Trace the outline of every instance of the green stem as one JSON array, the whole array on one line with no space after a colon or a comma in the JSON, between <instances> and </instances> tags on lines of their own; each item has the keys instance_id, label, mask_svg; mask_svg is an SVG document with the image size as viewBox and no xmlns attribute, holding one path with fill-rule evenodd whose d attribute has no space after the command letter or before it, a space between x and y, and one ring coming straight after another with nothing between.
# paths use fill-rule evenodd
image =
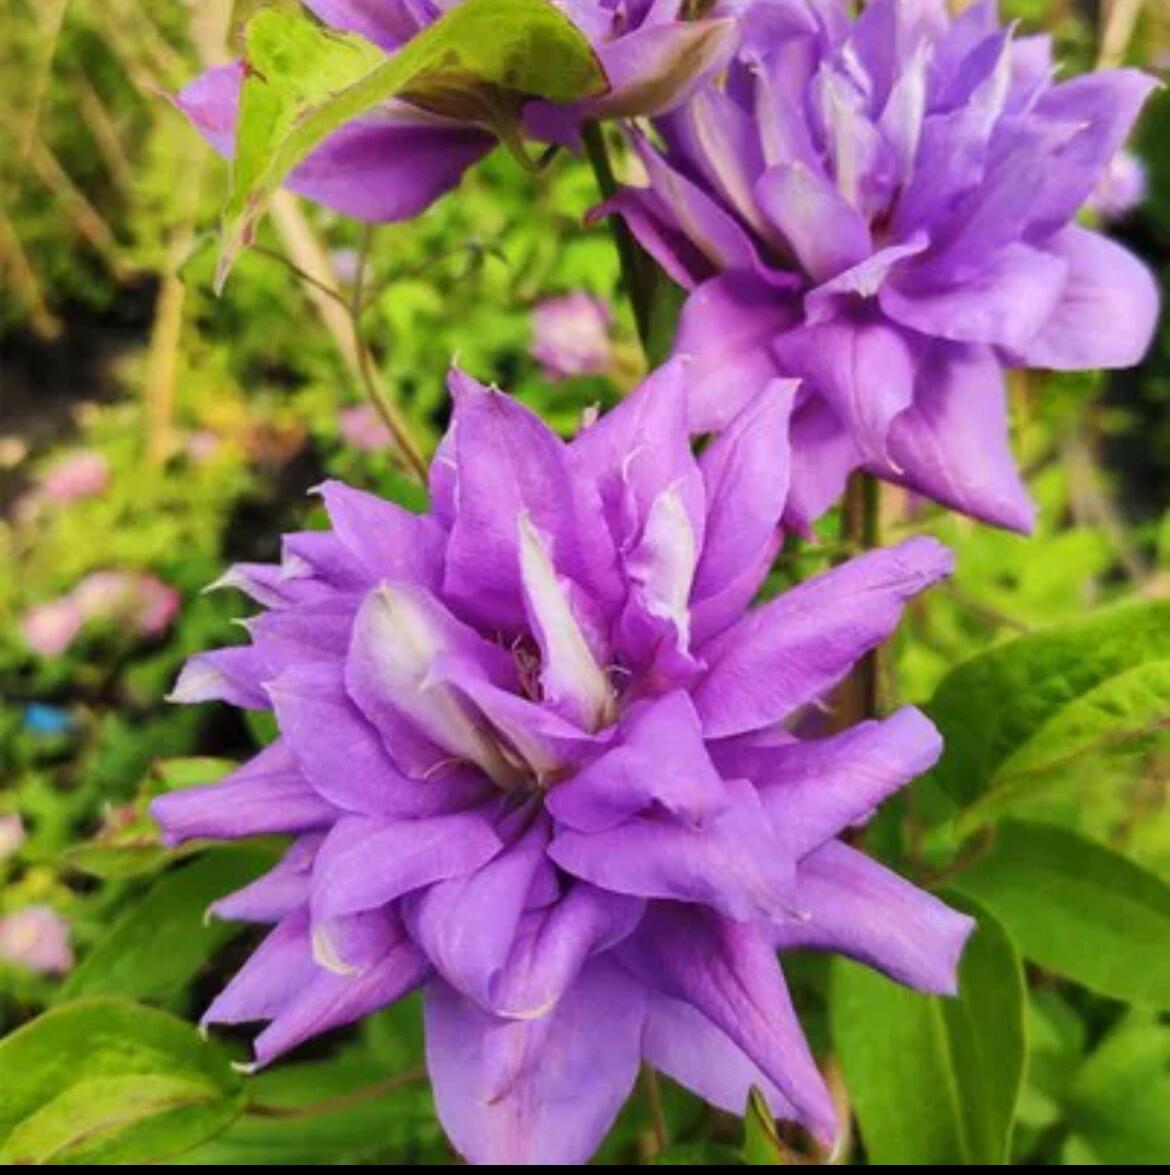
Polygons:
<instances>
[{"instance_id":1,"label":"green stem","mask_svg":"<svg viewBox=\"0 0 1170 1175\"><path fill-rule=\"evenodd\" d=\"M611 214L607 219L618 251L624 283L633 311L636 325L643 349L649 355L651 350L652 316L651 293L652 286L645 269L642 255L632 233L622 217ZM609 157L600 125L594 122L585 124L583 132L585 149L600 191L606 200L616 194L618 186Z\"/></svg>"},{"instance_id":2,"label":"green stem","mask_svg":"<svg viewBox=\"0 0 1170 1175\"><path fill-rule=\"evenodd\" d=\"M854 551L866 551L879 546L880 483L873 475L858 471L851 476L846 488L841 517L841 541L843 546ZM863 657L840 688L838 708L839 725L844 728L876 716L879 708L879 651L874 649Z\"/></svg>"}]
</instances>

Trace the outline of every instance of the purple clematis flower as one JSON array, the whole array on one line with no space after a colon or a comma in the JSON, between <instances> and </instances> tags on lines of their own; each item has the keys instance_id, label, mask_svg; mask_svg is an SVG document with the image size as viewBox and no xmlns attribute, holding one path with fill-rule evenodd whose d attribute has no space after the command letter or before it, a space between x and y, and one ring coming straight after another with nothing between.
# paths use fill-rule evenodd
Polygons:
<instances>
[{"instance_id":1,"label":"purple clematis flower","mask_svg":"<svg viewBox=\"0 0 1170 1175\"><path fill-rule=\"evenodd\" d=\"M715 15L703 20L684 20L680 15L684 0L555 0L590 41L609 82L608 93L566 108L533 101L524 112L532 136L574 147L581 124L588 119L661 114L685 99L708 74L725 66L734 48L736 21ZM363 221L386 222L412 218L457 184L465 170L489 152L497 140L478 125L430 113L402 101L390 101L336 131L291 174L288 187L312 200ZM363 36L391 55L460 0L306 0L306 6L331 27ZM222 155L232 156L244 63L238 62L206 71L177 95L177 104L204 138Z\"/></svg>"},{"instance_id":2,"label":"purple clematis flower","mask_svg":"<svg viewBox=\"0 0 1170 1175\"><path fill-rule=\"evenodd\" d=\"M281 736L224 783L165 794L152 807L169 841L289 833L292 847L272 873L211 907L215 916L273 924L267 939L204 1015L204 1023L269 1022L255 1041L256 1065L424 986L427 1052L439 1115L456 1148L474 1162L584 1162L594 1151L631 1088L643 1059L720 1107L740 1112L752 1083L764 1090L775 1113L831 1140L835 1111L790 1004L777 949L841 950L925 991L951 992L970 921L849 846L840 836L936 759L941 741L927 718L912 708L812 741L790 733L793 723L894 629L906 601L951 570L951 554L927 537L860 557L757 607L750 607L775 554L790 479L785 440L795 393L790 383L768 386L696 460L679 410L684 364L670 362L611 414L566 444L517 401L453 372L454 419L431 468L431 512L421 516L333 481L320 488L333 529L286 536L281 566L239 565L224 578L267 609L248 624L253 643L193 657L177 682L174 698L273 709Z\"/></svg>"},{"instance_id":3,"label":"purple clematis flower","mask_svg":"<svg viewBox=\"0 0 1170 1175\"><path fill-rule=\"evenodd\" d=\"M1073 223L1076 214L1113 158L1155 80L1129 68L1054 83L1048 37L1018 37L998 24L993 0L978 0L952 20L943 0L873 0L855 21L838 0L752 0L743 17L742 44L722 86L708 85L682 108L658 120L663 150L636 136L650 186L621 192L605 208L622 214L643 244L691 294L682 317L676 351L693 356L688 408L696 431L722 427L765 382L779 374L805 380L793 418L793 483L787 521L803 528L838 498L848 473L859 466L977 518L1022 531L1031 527L1034 509L1016 471L1009 444L1003 369L1124 367L1139 361L1151 338L1159 305L1155 285L1145 266L1118 245Z\"/></svg>"}]
</instances>

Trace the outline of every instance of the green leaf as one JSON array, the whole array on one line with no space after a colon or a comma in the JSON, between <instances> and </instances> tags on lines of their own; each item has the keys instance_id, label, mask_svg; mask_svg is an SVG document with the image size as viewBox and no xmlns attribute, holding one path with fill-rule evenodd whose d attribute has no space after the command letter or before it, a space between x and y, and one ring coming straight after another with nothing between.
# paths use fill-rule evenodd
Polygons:
<instances>
[{"instance_id":1,"label":"green leaf","mask_svg":"<svg viewBox=\"0 0 1170 1175\"><path fill-rule=\"evenodd\" d=\"M507 140L516 137L523 99L536 97L563 104L604 92L608 83L589 41L559 9L545 0L465 0L389 56L362 37L328 30L300 16L275 9L261 10L248 25L246 43L247 71L242 89L232 187L225 213L216 285L220 289L236 256L245 243L268 200L294 167L338 127L396 96L422 108L477 124Z\"/></svg>"},{"instance_id":2,"label":"green leaf","mask_svg":"<svg viewBox=\"0 0 1170 1175\"><path fill-rule=\"evenodd\" d=\"M203 1166L312 1165L436 1162L444 1158L444 1145L425 1078L388 1090L384 1088L390 1071L376 1059L350 1047L328 1061L285 1064L247 1080L254 1111L234 1122L229 1129L184 1157L182 1161Z\"/></svg>"},{"instance_id":3,"label":"green leaf","mask_svg":"<svg viewBox=\"0 0 1170 1175\"><path fill-rule=\"evenodd\" d=\"M162 1159L194 1147L227 1127L243 1111L243 1085L220 1050L202 1041L192 1027L161 1011L118 999L95 999L64 1005L39 1017L0 1042L0 1162L15 1164L54 1162L81 1163L144 1163Z\"/></svg>"},{"instance_id":4,"label":"green leaf","mask_svg":"<svg viewBox=\"0 0 1170 1175\"><path fill-rule=\"evenodd\" d=\"M960 988L957 998L928 996L903 987L876 972L844 960L833 961L830 1014L833 1038L870 1161L879 1164L1000 1164L1006 1160L1014 1111L1022 1080L1025 1058L1025 989L1020 961L1007 934L988 913L974 908L979 927L967 945L960 968Z\"/></svg>"},{"instance_id":5,"label":"green leaf","mask_svg":"<svg viewBox=\"0 0 1170 1175\"><path fill-rule=\"evenodd\" d=\"M940 685L928 709L944 737L945 750L934 776L956 803L968 809L962 821L969 828L1052 783L1058 772L1091 752L1130 742L1167 726L1170 712L1170 601L1127 604L1090 618L1015 639L961 664Z\"/></svg>"},{"instance_id":6,"label":"green leaf","mask_svg":"<svg viewBox=\"0 0 1170 1175\"><path fill-rule=\"evenodd\" d=\"M1170 953L1158 947L1170 941L1170 886L1142 867L1100 845L1057 827L1006 821L998 827L990 850L952 883L990 909L1005 926L1026 958L1102 994L1134 1003L1170 1009Z\"/></svg>"},{"instance_id":7,"label":"green leaf","mask_svg":"<svg viewBox=\"0 0 1170 1175\"><path fill-rule=\"evenodd\" d=\"M1067 1119L1098 1160L1116 1165L1170 1164L1170 1028L1147 1013L1131 1012L1102 1042L1076 1074L1069 1093Z\"/></svg>"},{"instance_id":8,"label":"green leaf","mask_svg":"<svg viewBox=\"0 0 1170 1175\"><path fill-rule=\"evenodd\" d=\"M744 1130L743 1161L748 1165L790 1165L795 1158L779 1137L771 1111L759 1089L753 1086L750 1091L744 1117Z\"/></svg>"},{"instance_id":9,"label":"green leaf","mask_svg":"<svg viewBox=\"0 0 1170 1175\"><path fill-rule=\"evenodd\" d=\"M213 901L249 883L274 863L275 856L269 847L252 845L213 850L204 854L199 860L163 875L141 900L129 907L74 971L61 992L65 998L111 994L134 998L161 997L174 993L190 980L218 948L245 929L241 924L203 920L206 909Z\"/></svg>"}]
</instances>

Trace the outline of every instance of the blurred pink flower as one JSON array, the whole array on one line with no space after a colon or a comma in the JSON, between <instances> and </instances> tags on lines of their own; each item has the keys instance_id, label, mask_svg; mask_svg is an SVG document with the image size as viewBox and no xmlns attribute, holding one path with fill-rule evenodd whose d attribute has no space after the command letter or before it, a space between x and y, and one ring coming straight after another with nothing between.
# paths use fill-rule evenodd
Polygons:
<instances>
[{"instance_id":1,"label":"blurred pink flower","mask_svg":"<svg viewBox=\"0 0 1170 1175\"><path fill-rule=\"evenodd\" d=\"M126 620L140 636L154 636L165 630L173 619L180 605L180 596L175 590L150 574L117 570L93 572L84 578L71 593L84 620Z\"/></svg>"},{"instance_id":2,"label":"blurred pink flower","mask_svg":"<svg viewBox=\"0 0 1170 1175\"><path fill-rule=\"evenodd\" d=\"M73 954L69 943L68 922L47 906L29 906L0 919L0 958L32 971L47 974L65 974L73 966Z\"/></svg>"},{"instance_id":3,"label":"blurred pink flower","mask_svg":"<svg viewBox=\"0 0 1170 1175\"><path fill-rule=\"evenodd\" d=\"M393 445L393 439L388 429L370 406L364 404L343 409L339 416L339 425L342 438L352 448L365 452L381 451Z\"/></svg>"},{"instance_id":4,"label":"blurred pink flower","mask_svg":"<svg viewBox=\"0 0 1170 1175\"><path fill-rule=\"evenodd\" d=\"M66 456L45 471L40 480L40 493L47 500L59 503L65 503L99 494L108 486L110 472L108 462L101 454L87 450L80 450Z\"/></svg>"},{"instance_id":5,"label":"blurred pink flower","mask_svg":"<svg viewBox=\"0 0 1170 1175\"><path fill-rule=\"evenodd\" d=\"M25 839L25 830L23 822L19 814L13 813L0 814L0 862L11 856L19 850Z\"/></svg>"},{"instance_id":6,"label":"blurred pink flower","mask_svg":"<svg viewBox=\"0 0 1170 1175\"><path fill-rule=\"evenodd\" d=\"M61 655L73 641L82 627L84 618L76 602L69 595L32 607L24 616L21 627L23 639L28 647L41 657L50 658Z\"/></svg>"},{"instance_id":7,"label":"blurred pink flower","mask_svg":"<svg viewBox=\"0 0 1170 1175\"><path fill-rule=\"evenodd\" d=\"M189 458L198 463L203 463L214 458L222 447L222 441L219 435L213 431L206 429L200 429L190 434L187 439L185 449Z\"/></svg>"},{"instance_id":8,"label":"blurred pink flower","mask_svg":"<svg viewBox=\"0 0 1170 1175\"><path fill-rule=\"evenodd\" d=\"M88 574L65 596L34 607L27 612L21 625L25 642L35 653L46 658L58 656L65 652L86 623L92 621L117 622L125 625L139 636L154 637L166 630L179 610L182 598L176 590L149 573L120 570L105 570Z\"/></svg>"},{"instance_id":9,"label":"blurred pink flower","mask_svg":"<svg viewBox=\"0 0 1170 1175\"><path fill-rule=\"evenodd\" d=\"M609 329L613 319L606 304L583 290L544 300L535 307L532 315L533 337L531 353L543 366L547 377L551 379L604 372L612 365L613 357Z\"/></svg>"}]
</instances>

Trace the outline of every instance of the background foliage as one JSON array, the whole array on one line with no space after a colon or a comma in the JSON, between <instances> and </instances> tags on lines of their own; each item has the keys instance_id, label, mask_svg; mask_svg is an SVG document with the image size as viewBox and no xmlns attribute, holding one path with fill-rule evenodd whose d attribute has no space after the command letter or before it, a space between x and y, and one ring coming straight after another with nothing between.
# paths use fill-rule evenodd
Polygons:
<instances>
[{"instance_id":1,"label":"background foliage","mask_svg":"<svg viewBox=\"0 0 1170 1175\"><path fill-rule=\"evenodd\" d=\"M362 450L342 440L342 412L362 402L363 386L349 315L290 265L350 298L357 266L370 299L359 330L378 382L429 449L444 424L444 373L451 359L514 392L567 434L592 403L611 404L637 381L642 363L609 236L581 220L598 195L587 165L564 156L534 175L497 151L421 219L375 232L367 252L360 227L279 196L221 299L213 295L216 226L227 175L162 96L225 52L225 5L209 0L2 0L0 94L10 115L0 167L0 343L0 818L18 816L24 839L0 850L0 920L42 906L65 919L74 965L46 975L29 966L27 937L0 935L0 1161L276 1163L449 1161L421 1076L421 1026L413 1001L307 1046L275 1070L244 1081L226 1062L244 1056L242 1037L203 1042L190 1025L251 944L246 927L200 921L208 903L263 871L278 845L167 851L143 815L150 795L216 778L271 734L222 707L169 708L163 697L187 654L234 638L239 599L199 593L231 560L273 558L280 531L322 522L307 488L334 475L418 505L391 445ZM835 1158L852 1162L1170 1162L1170 412L1170 330L1166 326L1142 368L1109 376L1018 375L1013 392L1017 452L1042 511L1035 537L1008 536L883 490L882 540L934 532L958 552L956 579L915 604L880 667L882 700L924 703L948 739L942 764L881 813L867 833L868 849L978 915L957 1001L919 996L853 965L795 956L788 968L806 1026L858 1128ZM627 1106L599 1161L780 1163L805 1141L781 1135L754 1103L743 1126L666 1084ZM166 633L145 638L99 618L59 656L36 656L21 633L27 610L68 593L91 571L147 571L182 594L183 606ZM1006 0L1008 14L1055 33L1070 71L1094 65L1110 12L1125 7L1138 15L1124 58L1156 71L1170 65L1170 16L1155 4ZM590 291L613 307L614 358L606 374L550 382L529 352L533 305L574 289ZM1151 181L1148 201L1113 230L1168 282L1170 267L1170 92L1154 97L1137 138ZM35 502L44 472L78 448L102 454L111 472L104 491L62 506ZM829 516L816 543L788 543L771 586L809 575L842 555L838 519ZM256 6L237 3L232 29Z\"/></svg>"}]
</instances>

